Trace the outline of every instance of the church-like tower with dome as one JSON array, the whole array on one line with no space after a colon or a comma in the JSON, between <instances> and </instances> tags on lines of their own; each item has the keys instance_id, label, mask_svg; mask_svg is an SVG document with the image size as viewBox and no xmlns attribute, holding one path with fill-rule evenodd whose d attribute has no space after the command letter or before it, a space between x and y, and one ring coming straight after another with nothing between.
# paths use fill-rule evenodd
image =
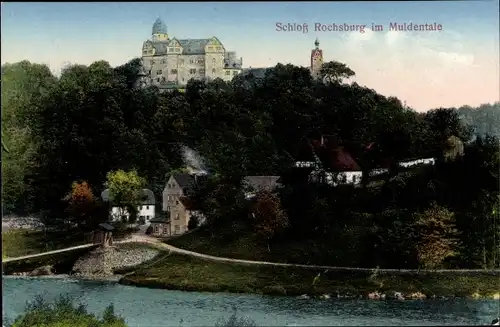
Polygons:
<instances>
[{"instance_id":1,"label":"church-like tower with dome","mask_svg":"<svg viewBox=\"0 0 500 327\"><path fill-rule=\"evenodd\" d=\"M159 18L153 23L151 38L143 43L142 52L142 77L140 81L141 86L155 85L162 89L182 89L190 79L211 80L218 78L228 81L241 72L242 66L242 58L237 58L236 52L227 51L221 41L214 36L206 39L179 39L169 36L165 22Z\"/></svg>"}]
</instances>

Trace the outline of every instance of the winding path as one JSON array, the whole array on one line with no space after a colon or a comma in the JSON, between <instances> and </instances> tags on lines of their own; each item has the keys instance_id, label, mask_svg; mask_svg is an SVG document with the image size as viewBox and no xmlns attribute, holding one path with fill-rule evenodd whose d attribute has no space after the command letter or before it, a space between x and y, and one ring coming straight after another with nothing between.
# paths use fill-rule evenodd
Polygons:
<instances>
[{"instance_id":1,"label":"winding path","mask_svg":"<svg viewBox=\"0 0 500 327\"><path fill-rule=\"evenodd\" d=\"M489 270L481 269L457 269L427 270L405 269L388 269L366 268L340 267L316 265L295 264L247 260L213 256L178 248L162 242L156 238L145 235L135 234L128 238L114 243L146 243L151 244L168 251L175 253L187 255L210 260L222 262L228 262L252 265L261 265L281 267L293 267L309 269L322 269L332 271L343 271L372 272L377 271L378 274L390 273L411 275L432 273L445 274L449 273L454 275L461 274L467 275L477 273L487 273L496 276L500 276L500 269ZM10 262L53 254L85 248L94 246L94 244L87 244L48 252L13 258L4 259L3 262Z\"/></svg>"}]
</instances>

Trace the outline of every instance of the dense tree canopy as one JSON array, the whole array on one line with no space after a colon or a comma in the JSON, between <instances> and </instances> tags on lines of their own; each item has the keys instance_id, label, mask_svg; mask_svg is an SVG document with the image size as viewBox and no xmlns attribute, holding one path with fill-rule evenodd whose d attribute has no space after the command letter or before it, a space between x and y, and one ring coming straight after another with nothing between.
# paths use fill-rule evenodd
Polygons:
<instances>
[{"instance_id":1,"label":"dense tree canopy","mask_svg":"<svg viewBox=\"0 0 500 327\"><path fill-rule=\"evenodd\" d=\"M304 140L327 135L351 154L364 172L381 167L389 168L390 172L382 186L372 187L367 179L362 188L342 187L337 188L302 183L296 170L280 192L280 204L289 221L285 237L312 238L324 247L323 258L330 263L345 265L417 266L421 257L427 258L431 265L445 265L459 257L463 265L487 267L498 254L492 241L499 230L494 228L492 209L498 205L498 142L500 109L498 103L477 108L437 109L418 114L395 97L386 97L369 88L344 82L355 73L343 63L333 62L324 65L323 79L315 80L306 68L280 64L268 70L262 79L251 74L237 77L230 83L219 80L208 82L189 80L185 93L175 91L162 93L155 87L140 89L134 87L139 69L139 60L114 68L102 60L88 66L76 65L67 67L58 79L52 75L46 66L23 62L2 67L2 127L10 152L2 154L4 210L12 212L27 211L43 213L46 218L65 215L67 211L62 199L74 181L84 180L95 188L94 194L101 193L108 171L134 170L147 181L145 186L160 197L168 172L184 167L183 149L187 146L200 154L210 175L208 183L195 195L209 222L234 221L233 217L248 217L240 184L243 175L286 175L296 160ZM458 250L439 250L447 256L437 259L423 250L439 246L418 247L405 235L418 232L431 209L442 214L434 215L432 219L452 220L457 230ZM432 169L401 171L396 163L402 159L438 157L438 164ZM442 161L449 146L450 136L463 143L463 156L448 162Z\"/></svg>"}]
</instances>

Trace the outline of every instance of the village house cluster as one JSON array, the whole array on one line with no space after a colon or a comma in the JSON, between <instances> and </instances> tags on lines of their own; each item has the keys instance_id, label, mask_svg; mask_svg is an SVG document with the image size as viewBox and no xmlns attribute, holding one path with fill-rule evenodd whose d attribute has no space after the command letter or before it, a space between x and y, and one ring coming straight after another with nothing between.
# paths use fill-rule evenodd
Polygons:
<instances>
[{"instance_id":1,"label":"village house cluster","mask_svg":"<svg viewBox=\"0 0 500 327\"><path fill-rule=\"evenodd\" d=\"M310 183L325 183L334 187L341 185L351 185L356 187L361 185L363 172L351 153L342 146L338 145L327 136L322 136L318 139L306 139L301 151L297 156L297 160L288 172L283 172L282 176L244 176L242 182L245 198L249 200L255 196L256 192L263 190L273 191L281 186L289 172L302 171ZM190 230L191 222L196 219L195 227L206 223L206 218L199 206L190 195L195 188L207 180L207 176L196 173L182 172L184 173L172 173L168 178L162 193L162 202L160 206L156 205L154 193L146 188L142 190L143 195L141 203L137 206L138 218L141 225L149 225L152 236L169 237L183 234ZM421 158L421 159L401 161L398 165L403 169L409 169L425 165L435 165L436 158ZM127 220L129 214L122 208L112 205L110 216L113 221ZM455 145L444 155L455 157L463 153L463 143L458 143L451 137L449 141ZM383 166L370 171L369 177L379 176L388 172L387 168ZM113 203L108 190L104 190L101 195L103 200ZM367 152L371 151L377 145L371 144L366 147Z\"/></svg>"}]
</instances>

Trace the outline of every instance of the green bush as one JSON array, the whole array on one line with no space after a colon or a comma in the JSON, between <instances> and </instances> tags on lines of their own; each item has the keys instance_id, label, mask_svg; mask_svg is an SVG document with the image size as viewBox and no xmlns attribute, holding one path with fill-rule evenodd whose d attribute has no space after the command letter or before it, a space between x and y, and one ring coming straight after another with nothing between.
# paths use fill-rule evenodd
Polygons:
<instances>
[{"instance_id":1,"label":"green bush","mask_svg":"<svg viewBox=\"0 0 500 327\"><path fill-rule=\"evenodd\" d=\"M16 318L13 323L4 320L4 326L9 327L127 327L123 318L121 318L115 315L113 305L108 306L104 311L102 319L100 319L93 314L87 312L86 308L82 303L78 306L74 306L70 298L66 296L61 296L54 304L47 303L42 297L37 296L34 301L28 303L24 314Z\"/></svg>"}]
</instances>

